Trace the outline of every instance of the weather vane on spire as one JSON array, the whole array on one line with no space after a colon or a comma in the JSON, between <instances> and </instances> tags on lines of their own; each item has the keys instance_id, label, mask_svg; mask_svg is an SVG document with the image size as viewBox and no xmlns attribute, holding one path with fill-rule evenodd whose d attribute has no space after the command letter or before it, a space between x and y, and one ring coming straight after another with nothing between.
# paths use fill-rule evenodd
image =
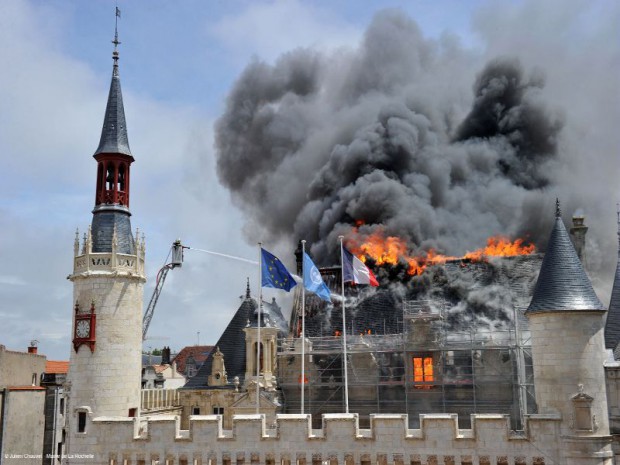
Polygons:
<instances>
[{"instance_id":1,"label":"weather vane on spire","mask_svg":"<svg viewBox=\"0 0 620 465\"><path fill-rule=\"evenodd\" d=\"M115 32L114 39L112 42L114 45L113 58L115 62L115 65L117 65L119 56L117 48L120 43L121 45L121 43L118 39L118 20L121 16L121 12L117 5L115 11Z\"/></svg>"}]
</instances>

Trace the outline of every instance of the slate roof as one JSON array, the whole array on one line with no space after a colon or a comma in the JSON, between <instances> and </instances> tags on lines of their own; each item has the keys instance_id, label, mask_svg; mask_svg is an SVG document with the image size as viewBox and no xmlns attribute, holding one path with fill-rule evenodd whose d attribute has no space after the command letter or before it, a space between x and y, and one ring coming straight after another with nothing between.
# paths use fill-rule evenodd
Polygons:
<instances>
[{"instance_id":1,"label":"slate roof","mask_svg":"<svg viewBox=\"0 0 620 465\"><path fill-rule=\"evenodd\" d=\"M618 257L618 262L615 275L610 302L605 328L605 347L608 349L616 349L616 348L620 342L620 248L619 246Z\"/></svg>"},{"instance_id":2,"label":"slate roof","mask_svg":"<svg viewBox=\"0 0 620 465\"><path fill-rule=\"evenodd\" d=\"M257 301L250 297L248 290L244 299L215 345L224 354L224 362L229 382L231 383L236 375L242 384L245 377L246 358L245 347L245 334L243 330L250 321L250 325L256 326L257 318ZM261 313L263 322L267 322L278 327L283 335L287 332L286 321L274 299L271 303L263 302L263 308ZM211 373L212 357L208 357L201 367L196 375L187 382L183 389L199 389L208 387L208 377Z\"/></svg>"},{"instance_id":3,"label":"slate roof","mask_svg":"<svg viewBox=\"0 0 620 465\"><path fill-rule=\"evenodd\" d=\"M553 311L592 310L600 311L605 309L595 293L591 283L584 270L560 216L558 207L555 222L547 247L532 300L526 313Z\"/></svg>"},{"instance_id":4,"label":"slate roof","mask_svg":"<svg viewBox=\"0 0 620 465\"><path fill-rule=\"evenodd\" d=\"M147 354L143 353L141 357L142 359L142 366L144 367L148 366L161 364L162 358L161 356L157 355Z\"/></svg>"},{"instance_id":5,"label":"slate roof","mask_svg":"<svg viewBox=\"0 0 620 465\"><path fill-rule=\"evenodd\" d=\"M513 330L515 314L522 330L528 329L528 320L522 315L532 299L537 274L543 259L542 253L510 257L497 257L482 261L457 260L430 266L423 275L411 279L406 290L395 292L391 286L383 285L372 289L367 286L351 286L345 283L347 323L347 333L356 335L369 331L372 335L399 334L403 332L403 301L427 301L432 307L443 308L443 329L455 338L474 327L482 331L500 331L505 334ZM339 299L335 299L329 304L310 293L306 292L306 337L333 336L342 330L342 313ZM340 267L327 267L320 269L323 279L334 294L340 295ZM301 295L301 291L296 296L292 311L290 330L295 335L300 333ZM380 283L385 285L384 276L379 276Z\"/></svg>"},{"instance_id":6,"label":"slate roof","mask_svg":"<svg viewBox=\"0 0 620 465\"><path fill-rule=\"evenodd\" d=\"M95 253L108 253L112 251L112 240L114 229L116 229L117 239L117 253L136 255L130 220L131 214L127 207L112 205L99 205L93 211L93 218L91 228L93 245L91 250ZM118 67L118 55L115 50L112 77L99 146L94 155L105 153L120 154L132 156L129 147Z\"/></svg>"},{"instance_id":7,"label":"slate roof","mask_svg":"<svg viewBox=\"0 0 620 465\"><path fill-rule=\"evenodd\" d=\"M118 253L135 255L135 244L130 221L130 212L124 207L110 206L112 207L105 206L94 209L91 227L92 241L92 251L95 253L108 253L112 251L112 241L114 230L116 230L117 240L117 251Z\"/></svg>"},{"instance_id":8,"label":"slate roof","mask_svg":"<svg viewBox=\"0 0 620 465\"><path fill-rule=\"evenodd\" d=\"M99 145L94 155L105 153L123 154L132 156L129 146L125 116L120 82L117 59L115 59L109 93Z\"/></svg>"}]
</instances>

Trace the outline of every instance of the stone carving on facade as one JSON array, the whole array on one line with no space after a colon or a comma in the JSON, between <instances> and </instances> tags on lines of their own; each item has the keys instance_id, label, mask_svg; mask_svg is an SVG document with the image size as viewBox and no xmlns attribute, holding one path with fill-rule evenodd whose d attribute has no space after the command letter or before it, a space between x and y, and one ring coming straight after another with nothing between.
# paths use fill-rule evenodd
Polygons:
<instances>
[{"instance_id":1,"label":"stone carving on facade","mask_svg":"<svg viewBox=\"0 0 620 465\"><path fill-rule=\"evenodd\" d=\"M580 383L578 386L578 393L572 396L571 399L573 406L573 413L570 414L569 421L569 426L573 431L580 432L596 432L599 427L596 417L592 413L592 404L595 398L584 392L584 385Z\"/></svg>"}]
</instances>

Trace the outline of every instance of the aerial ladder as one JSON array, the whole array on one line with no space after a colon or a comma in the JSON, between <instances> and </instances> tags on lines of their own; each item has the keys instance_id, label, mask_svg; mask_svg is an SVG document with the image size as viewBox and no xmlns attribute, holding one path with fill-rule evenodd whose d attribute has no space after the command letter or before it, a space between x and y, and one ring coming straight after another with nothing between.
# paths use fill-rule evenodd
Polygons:
<instances>
[{"instance_id":1,"label":"aerial ladder","mask_svg":"<svg viewBox=\"0 0 620 465\"><path fill-rule=\"evenodd\" d=\"M166 278L169 271L177 267L181 267L183 262L183 253L184 249L193 250L206 253L217 256L244 262L254 265L258 265L258 262L244 258L226 254L182 245L181 240L178 239L172 243L171 252L171 261L163 266L158 272L154 291L143 317L142 339L145 340L151 320L153 316L155 308Z\"/></svg>"},{"instance_id":2,"label":"aerial ladder","mask_svg":"<svg viewBox=\"0 0 620 465\"><path fill-rule=\"evenodd\" d=\"M180 239L173 242L171 249L171 261L165 265L158 271L155 288L147 308L145 311L143 318L142 339L145 340L151 320L153 316L156 305L169 271L177 267L181 267L183 262L183 248L189 248L182 245Z\"/></svg>"}]
</instances>

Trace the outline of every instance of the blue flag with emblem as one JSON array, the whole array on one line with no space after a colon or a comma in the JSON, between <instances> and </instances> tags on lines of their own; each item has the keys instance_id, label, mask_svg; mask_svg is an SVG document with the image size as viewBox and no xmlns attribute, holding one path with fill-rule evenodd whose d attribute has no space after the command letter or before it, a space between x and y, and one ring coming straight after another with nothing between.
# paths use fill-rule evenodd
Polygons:
<instances>
[{"instance_id":1,"label":"blue flag with emblem","mask_svg":"<svg viewBox=\"0 0 620 465\"><path fill-rule=\"evenodd\" d=\"M307 253L304 252L303 259L303 282L304 286L308 291L312 292L322 299L329 302L331 293L329 289L322 279L320 272Z\"/></svg>"},{"instance_id":2,"label":"blue flag with emblem","mask_svg":"<svg viewBox=\"0 0 620 465\"><path fill-rule=\"evenodd\" d=\"M293 277L279 259L269 252L261 248L262 262L261 272L262 278L262 287L269 287L284 290L288 292L297 284Z\"/></svg>"}]
</instances>

